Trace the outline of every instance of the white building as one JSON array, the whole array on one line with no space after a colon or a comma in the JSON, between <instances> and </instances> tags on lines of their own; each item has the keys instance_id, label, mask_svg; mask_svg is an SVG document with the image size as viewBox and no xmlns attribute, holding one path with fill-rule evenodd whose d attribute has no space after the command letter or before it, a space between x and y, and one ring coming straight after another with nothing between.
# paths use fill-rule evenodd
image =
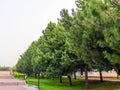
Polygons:
<instances>
[{"instance_id":1,"label":"white building","mask_svg":"<svg viewBox=\"0 0 120 90\"><path fill-rule=\"evenodd\" d=\"M117 78L117 73L113 70L107 72L106 71L102 71L102 74L103 78ZM100 75L99 72L96 70L92 71L89 71L88 73L88 77L91 78L99 78ZM78 72L76 72L76 76L79 77L84 77L84 71L82 76L81 74L78 70ZM119 75L119 77L120 77L120 76Z\"/></svg>"}]
</instances>

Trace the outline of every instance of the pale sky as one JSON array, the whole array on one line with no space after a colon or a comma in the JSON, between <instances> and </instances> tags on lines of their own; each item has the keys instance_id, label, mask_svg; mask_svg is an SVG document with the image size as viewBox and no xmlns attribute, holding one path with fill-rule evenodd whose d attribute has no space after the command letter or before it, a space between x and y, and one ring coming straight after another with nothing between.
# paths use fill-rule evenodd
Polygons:
<instances>
[{"instance_id":1,"label":"pale sky","mask_svg":"<svg viewBox=\"0 0 120 90\"><path fill-rule=\"evenodd\" d=\"M8 66L12 66L16 64L20 55L24 52L33 41L38 39L39 38L41 34L43 29L45 29L45 28L50 21L57 22L57 18L59 18L60 17L59 12L64 8L69 10L70 12L72 8L76 8L75 1L76 0L0 0L0 65L3 66L3 65Z\"/></svg>"}]
</instances>

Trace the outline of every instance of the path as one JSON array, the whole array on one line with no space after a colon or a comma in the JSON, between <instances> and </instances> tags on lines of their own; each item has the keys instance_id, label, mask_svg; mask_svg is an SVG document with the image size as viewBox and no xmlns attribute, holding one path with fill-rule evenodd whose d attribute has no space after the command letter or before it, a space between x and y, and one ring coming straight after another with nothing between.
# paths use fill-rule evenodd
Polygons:
<instances>
[{"instance_id":1,"label":"path","mask_svg":"<svg viewBox=\"0 0 120 90\"><path fill-rule=\"evenodd\" d=\"M25 82L25 81L15 79L10 73L9 71L0 71L0 90L39 90L37 88L28 86Z\"/></svg>"}]
</instances>

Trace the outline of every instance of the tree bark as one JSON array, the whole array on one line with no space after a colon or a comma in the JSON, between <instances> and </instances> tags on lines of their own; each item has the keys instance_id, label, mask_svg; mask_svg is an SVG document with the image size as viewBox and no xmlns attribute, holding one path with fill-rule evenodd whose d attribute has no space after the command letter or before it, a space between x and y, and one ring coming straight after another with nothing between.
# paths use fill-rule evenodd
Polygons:
<instances>
[{"instance_id":1,"label":"tree bark","mask_svg":"<svg viewBox=\"0 0 120 90\"><path fill-rule=\"evenodd\" d=\"M119 79L119 74L117 74L117 79Z\"/></svg>"},{"instance_id":2,"label":"tree bark","mask_svg":"<svg viewBox=\"0 0 120 90\"><path fill-rule=\"evenodd\" d=\"M34 73L34 77L37 78L37 73Z\"/></svg>"},{"instance_id":3,"label":"tree bark","mask_svg":"<svg viewBox=\"0 0 120 90\"><path fill-rule=\"evenodd\" d=\"M83 77L83 69L81 67L80 72L80 77Z\"/></svg>"},{"instance_id":4,"label":"tree bark","mask_svg":"<svg viewBox=\"0 0 120 90\"><path fill-rule=\"evenodd\" d=\"M99 71L100 75L100 82L103 82L102 71L102 70Z\"/></svg>"},{"instance_id":5,"label":"tree bark","mask_svg":"<svg viewBox=\"0 0 120 90\"><path fill-rule=\"evenodd\" d=\"M62 76L61 75L59 76L60 82L61 84L62 82Z\"/></svg>"},{"instance_id":6,"label":"tree bark","mask_svg":"<svg viewBox=\"0 0 120 90\"><path fill-rule=\"evenodd\" d=\"M41 78L44 78L44 73L41 73Z\"/></svg>"},{"instance_id":7,"label":"tree bark","mask_svg":"<svg viewBox=\"0 0 120 90\"><path fill-rule=\"evenodd\" d=\"M54 75L53 76L52 74L51 79L54 80Z\"/></svg>"},{"instance_id":8,"label":"tree bark","mask_svg":"<svg viewBox=\"0 0 120 90\"><path fill-rule=\"evenodd\" d=\"M72 76L68 75L69 86L72 86L72 82L71 77Z\"/></svg>"},{"instance_id":9,"label":"tree bark","mask_svg":"<svg viewBox=\"0 0 120 90\"><path fill-rule=\"evenodd\" d=\"M117 69L117 79L119 79L119 73Z\"/></svg>"},{"instance_id":10,"label":"tree bark","mask_svg":"<svg viewBox=\"0 0 120 90\"><path fill-rule=\"evenodd\" d=\"M40 73L38 73L38 89L40 90Z\"/></svg>"},{"instance_id":11,"label":"tree bark","mask_svg":"<svg viewBox=\"0 0 120 90\"><path fill-rule=\"evenodd\" d=\"M76 77L76 72L74 70L74 79L78 79Z\"/></svg>"},{"instance_id":12,"label":"tree bark","mask_svg":"<svg viewBox=\"0 0 120 90\"><path fill-rule=\"evenodd\" d=\"M85 90L88 90L88 66L89 65L85 64L85 69L84 67L85 71L84 69L85 73Z\"/></svg>"},{"instance_id":13,"label":"tree bark","mask_svg":"<svg viewBox=\"0 0 120 90\"><path fill-rule=\"evenodd\" d=\"M116 69L117 75L117 79L119 79L119 73L118 69Z\"/></svg>"}]
</instances>

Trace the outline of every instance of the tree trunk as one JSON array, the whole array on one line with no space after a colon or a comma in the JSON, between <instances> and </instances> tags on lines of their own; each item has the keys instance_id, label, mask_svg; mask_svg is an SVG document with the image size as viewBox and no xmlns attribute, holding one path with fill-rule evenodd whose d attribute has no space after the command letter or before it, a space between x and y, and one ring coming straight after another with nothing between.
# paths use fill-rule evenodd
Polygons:
<instances>
[{"instance_id":1,"label":"tree trunk","mask_svg":"<svg viewBox=\"0 0 120 90\"><path fill-rule=\"evenodd\" d=\"M41 78L44 78L44 73L41 73Z\"/></svg>"},{"instance_id":2,"label":"tree trunk","mask_svg":"<svg viewBox=\"0 0 120 90\"><path fill-rule=\"evenodd\" d=\"M84 69L80 68L80 77L83 77L83 70Z\"/></svg>"},{"instance_id":3,"label":"tree trunk","mask_svg":"<svg viewBox=\"0 0 120 90\"><path fill-rule=\"evenodd\" d=\"M34 73L34 77L37 78L37 73Z\"/></svg>"},{"instance_id":4,"label":"tree trunk","mask_svg":"<svg viewBox=\"0 0 120 90\"><path fill-rule=\"evenodd\" d=\"M40 90L40 73L38 73L38 89Z\"/></svg>"},{"instance_id":5,"label":"tree trunk","mask_svg":"<svg viewBox=\"0 0 120 90\"><path fill-rule=\"evenodd\" d=\"M117 68L117 79L119 79L119 72Z\"/></svg>"},{"instance_id":6,"label":"tree trunk","mask_svg":"<svg viewBox=\"0 0 120 90\"><path fill-rule=\"evenodd\" d=\"M71 76L69 75L68 74L69 86L72 86Z\"/></svg>"},{"instance_id":7,"label":"tree trunk","mask_svg":"<svg viewBox=\"0 0 120 90\"><path fill-rule=\"evenodd\" d=\"M76 72L74 72L74 79L76 79Z\"/></svg>"},{"instance_id":8,"label":"tree trunk","mask_svg":"<svg viewBox=\"0 0 120 90\"><path fill-rule=\"evenodd\" d=\"M119 79L119 74L117 74L117 79Z\"/></svg>"},{"instance_id":9,"label":"tree trunk","mask_svg":"<svg viewBox=\"0 0 120 90\"><path fill-rule=\"evenodd\" d=\"M100 82L103 82L102 71L101 70L99 71L100 75Z\"/></svg>"},{"instance_id":10,"label":"tree trunk","mask_svg":"<svg viewBox=\"0 0 120 90\"><path fill-rule=\"evenodd\" d=\"M62 76L60 75L59 79L60 77L60 83L62 83Z\"/></svg>"},{"instance_id":11,"label":"tree trunk","mask_svg":"<svg viewBox=\"0 0 120 90\"><path fill-rule=\"evenodd\" d=\"M54 80L54 75L53 76L52 74L51 79Z\"/></svg>"},{"instance_id":12,"label":"tree trunk","mask_svg":"<svg viewBox=\"0 0 120 90\"><path fill-rule=\"evenodd\" d=\"M88 66L89 65L85 64L85 90L88 90Z\"/></svg>"},{"instance_id":13,"label":"tree trunk","mask_svg":"<svg viewBox=\"0 0 120 90\"><path fill-rule=\"evenodd\" d=\"M119 79L119 73L118 69L116 69L117 75L117 79Z\"/></svg>"}]
</instances>

